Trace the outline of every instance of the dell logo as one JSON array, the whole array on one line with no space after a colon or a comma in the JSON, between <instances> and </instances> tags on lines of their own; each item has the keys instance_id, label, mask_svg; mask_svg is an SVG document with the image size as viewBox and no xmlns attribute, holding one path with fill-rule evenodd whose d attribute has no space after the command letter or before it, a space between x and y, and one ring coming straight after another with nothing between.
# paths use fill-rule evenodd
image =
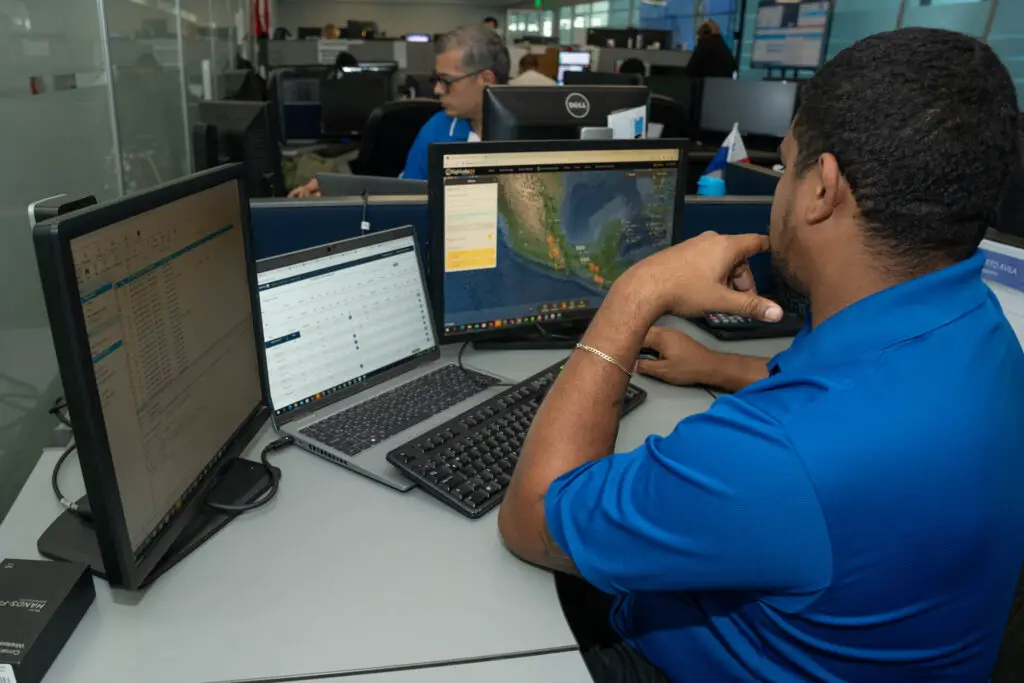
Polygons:
<instances>
[{"instance_id":1,"label":"dell logo","mask_svg":"<svg viewBox=\"0 0 1024 683\"><path fill-rule=\"evenodd\" d=\"M589 100L583 95L579 93L570 93L566 99L565 104L567 112L575 118L584 118L589 115L591 106Z\"/></svg>"}]
</instances>

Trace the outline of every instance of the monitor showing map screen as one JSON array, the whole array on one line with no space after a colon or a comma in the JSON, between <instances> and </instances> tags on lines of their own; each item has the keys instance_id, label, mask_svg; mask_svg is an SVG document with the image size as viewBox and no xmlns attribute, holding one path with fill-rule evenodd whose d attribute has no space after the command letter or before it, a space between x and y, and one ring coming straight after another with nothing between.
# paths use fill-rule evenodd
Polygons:
<instances>
[{"instance_id":1,"label":"monitor showing map screen","mask_svg":"<svg viewBox=\"0 0 1024 683\"><path fill-rule=\"evenodd\" d=\"M455 341L482 337L515 336L530 329L590 320L614 281L636 262L672 244L674 235L682 235L682 209L686 169L685 140L651 141L577 141L438 145L431 169L431 203L435 204L431 227L434 314L444 339Z\"/></svg>"}]
</instances>

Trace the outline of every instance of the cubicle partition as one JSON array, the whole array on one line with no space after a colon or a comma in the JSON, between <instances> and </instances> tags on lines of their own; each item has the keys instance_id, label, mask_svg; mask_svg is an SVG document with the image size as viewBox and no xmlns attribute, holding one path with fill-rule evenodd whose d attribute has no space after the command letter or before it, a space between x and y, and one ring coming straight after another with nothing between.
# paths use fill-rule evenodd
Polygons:
<instances>
[{"instance_id":1,"label":"cubicle partition","mask_svg":"<svg viewBox=\"0 0 1024 683\"><path fill-rule=\"evenodd\" d=\"M782 173L753 163L729 163L726 168L724 176L727 192L731 195L762 196L769 196L774 195L775 190Z\"/></svg>"},{"instance_id":2,"label":"cubicle partition","mask_svg":"<svg viewBox=\"0 0 1024 683\"><path fill-rule=\"evenodd\" d=\"M256 199L251 202L253 235L256 258L260 259L361 235L364 203L361 198L313 198L309 199ZM689 195L685 198L683 231L679 239L685 240L710 230L725 234L768 233L772 196L732 196L710 197ZM380 196L367 199L365 218L372 232L410 225L414 228L423 258L429 249L430 237L426 196ZM769 255L765 254L754 258L751 264L760 291L769 292L772 286Z\"/></svg>"},{"instance_id":3,"label":"cubicle partition","mask_svg":"<svg viewBox=\"0 0 1024 683\"><path fill-rule=\"evenodd\" d=\"M369 222L371 232L411 225L415 229L422 255L426 255L429 237L428 228L427 200L425 196L406 197L392 196L388 197L370 197L365 204L365 220L364 215L364 201L360 198L257 199L251 201L252 230L255 256L260 259L361 235L361 221Z\"/></svg>"}]
</instances>

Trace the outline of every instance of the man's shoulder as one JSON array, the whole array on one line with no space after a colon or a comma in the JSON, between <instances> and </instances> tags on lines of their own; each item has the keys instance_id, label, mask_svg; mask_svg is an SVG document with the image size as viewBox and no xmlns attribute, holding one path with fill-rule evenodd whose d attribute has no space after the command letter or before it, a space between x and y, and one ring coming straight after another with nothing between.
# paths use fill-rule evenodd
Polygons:
<instances>
[{"instance_id":1,"label":"man's shoulder","mask_svg":"<svg viewBox=\"0 0 1024 683\"><path fill-rule=\"evenodd\" d=\"M457 134L460 127L460 121L452 117L442 110L433 115L424 125L422 129L422 134L431 141L435 142L448 141L459 136L453 135L453 131Z\"/></svg>"}]
</instances>

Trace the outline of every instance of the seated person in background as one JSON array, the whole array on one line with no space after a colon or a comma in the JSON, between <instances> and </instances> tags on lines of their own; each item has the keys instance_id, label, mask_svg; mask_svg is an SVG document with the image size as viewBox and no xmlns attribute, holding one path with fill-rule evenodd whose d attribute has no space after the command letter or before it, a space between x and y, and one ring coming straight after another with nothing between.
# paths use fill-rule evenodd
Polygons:
<instances>
[{"instance_id":1,"label":"seated person in background","mask_svg":"<svg viewBox=\"0 0 1024 683\"><path fill-rule=\"evenodd\" d=\"M331 40L340 39L341 37L341 30L335 23L328 23L323 27L322 34L323 39Z\"/></svg>"},{"instance_id":2,"label":"seated person in background","mask_svg":"<svg viewBox=\"0 0 1024 683\"><path fill-rule=\"evenodd\" d=\"M474 142L480 140L482 124L483 90L487 84L507 84L510 67L509 53L500 36L483 24L459 28L447 34L438 44L434 75L435 92L444 108L423 125L408 155L406 166L401 178L426 180L428 173L428 146L437 142ZM319 196L319 187L315 178L308 183L292 190L289 197Z\"/></svg>"},{"instance_id":3,"label":"seated person in background","mask_svg":"<svg viewBox=\"0 0 1024 683\"><path fill-rule=\"evenodd\" d=\"M535 55L531 54L527 54L522 57L519 63L519 75L510 81L508 85L519 86L556 86L557 82L553 79L539 72L540 64L539 58Z\"/></svg>"},{"instance_id":4,"label":"seated person in background","mask_svg":"<svg viewBox=\"0 0 1024 683\"><path fill-rule=\"evenodd\" d=\"M498 32L499 30L499 23L497 19L493 16L489 16L484 19L482 23L493 31Z\"/></svg>"},{"instance_id":5,"label":"seated person in background","mask_svg":"<svg viewBox=\"0 0 1024 683\"><path fill-rule=\"evenodd\" d=\"M698 29L698 41L686 67L687 76L698 78L713 77L731 78L738 67L734 56L722 37L717 23L712 20L707 20Z\"/></svg>"},{"instance_id":6,"label":"seated person in background","mask_svg":"<svg viewBox=\"0 0 1024 683\"><path fill-rule=\"evenodd\" d=\"M642 76L647 76L647 68L644 62L637 58L631 57L622 61L619 67L619 74L634 74Z\"/></svg>"},{"instance_id":7,"label":"seated person in background","mask_svg":"<svg viewBox=\"0 0 1024 683\"><path fill-rule=\"evenodd\" d=\"M935 29L909 28L862 39L827 62L803 88L801 105L781 148L786 167L775 194L769 237L703 235L644 260L618 279L533 421L498 519L506 547L528 562L554 569L563 605L595 680L711 683L721 681L894 683L989 680L1024 557L1024 352L981 274L986 259L977 249L1019 156L1016 94L1010 74L989 46L965 35ZM772 321L782 316L778 306L756 295L746 258L770 245L775 265L793 287L810 296L811 320L789 349L771 360L709 352L681 332L651 327L663 314L690 315L722 310ZM713 383L737 392L627 453L613 455L623 390L643 345L660 350L661 361L641 361L639 371L676 383Z\"/></svg>"}]
</instances>

